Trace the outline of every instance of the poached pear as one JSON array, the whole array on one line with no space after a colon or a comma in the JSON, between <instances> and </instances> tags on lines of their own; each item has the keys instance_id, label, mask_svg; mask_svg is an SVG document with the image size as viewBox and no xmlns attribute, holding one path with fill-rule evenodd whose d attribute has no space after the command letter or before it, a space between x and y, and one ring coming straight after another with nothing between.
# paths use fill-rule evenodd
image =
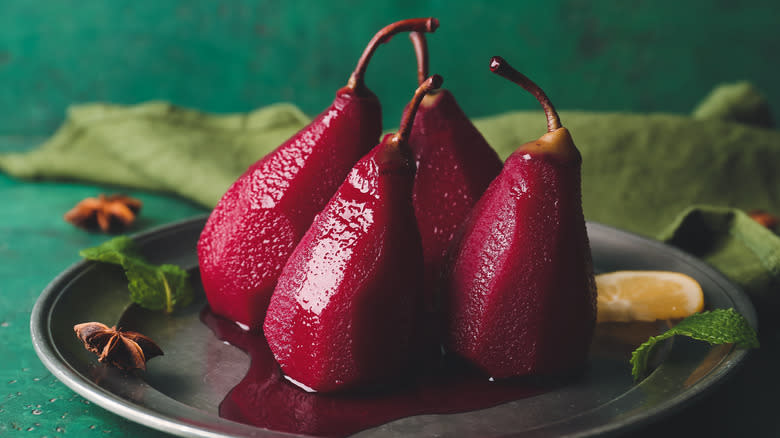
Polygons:
<instances>
[{"instance_id":1,"label":"poached pear","mask_svg":"<svg viewBox=\"0 0 780 438\"><path fill-rule=\"evenodd\" d=\"M426 308L428 312L435 310L434 295L437 288L447 248L455 232L489 184L499 173L502 167L502 161L465 114L449 90L441 88L429 93L424 97L415 117L409 142L417 167L413 192L413 202L419 230L422 238L425 269L425 286ZM411 32L410 37L414 45L418 64L418 82L422 83L428 75L429 58L425 34L418 32Z\"/></svg>"},{"instance_id":2,"label":"poached pear","mask_svg":"<svg viewBox=\"0 0 780 438\"><path fill-rule=\"evenodd\" d=\"M215 313L234 321L246 329L258 329L262 325L266 309L278 277L288 257L317 214L332 196L354 164L376 144L381 133L381 108L377 98L364 84L364 74L370 59L377 47L396 33L409 31L432 32L439 26L435 18L419 18L399 21L380 30L368 44L346 86L339 90L332 105L294 136L254 164L227 190L210 215L197 245L200 273L208 302Z\"/></svg>"},{"instance_id":3,"label":"poached pear","mask_svg":"<svg viewBox=\"0 0 780 438\"><path fill-rule=\"evenodd\" d=\"M508 157L502 170L474 207L453 245L445 280L444 295L447 320L445 348L463 357L495 378L529 375L559 376L574 373L585 365L596 319L596 294L589 243L581 203L581 157L568 130L562 126L554 107L541 89L499 57L493 57L490 67L492 71L520 85L534 95L544 108L548 123L548 132L536 140L522 145Z\"/></svg>"},{"instance_id":4,"label":"poached pear","mask_svg":"<svg viewBox=\"0 0 780 438\"><path fill-rule=\"evenodd\" d=\"M407 142L415 111L426 92L441 85L441 77L432 75L417 90L397 134L389 134L353 167L346 179L314 221L293 252L283 269L269 305L263 328L269 347L287 378L308 390L327 392L383 383L400 375L409 362L413 348L413 335L419 324L422 281L422 249L412 203L415 168Z\"/></svg>"}]
</instances>

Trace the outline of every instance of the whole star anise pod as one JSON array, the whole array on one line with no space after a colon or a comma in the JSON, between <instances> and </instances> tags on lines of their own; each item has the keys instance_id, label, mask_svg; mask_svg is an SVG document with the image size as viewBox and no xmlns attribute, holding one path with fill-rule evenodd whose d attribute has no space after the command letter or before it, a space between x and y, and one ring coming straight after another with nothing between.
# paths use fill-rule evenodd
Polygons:
<instances>
[{"instance_id":1,"label":"whole star anise pod","mask_svg":"<svg viewBox=\"0 0 780 438\"><path fill-rule=\"evenodd\" d=\"M753 210L747 213L752 219L768 229L773 230L780 224L780 218L762 210Z\"/></svg>"},{"instance_id":2,"label":"whole star anise pod","mask_svg":"<svg viewBox=\"0 0 780 438\"><path fill-rule=\"evenodd\" d=\"M146 369L145 362L154 357L164 354L158 345L149 338L137 332L119 330L114 327L110 327L98 322L86 322L74 326L75 333L83 342L86 349L98 355L98 360L124 370Z\"/></svg>"},{"instance_id":3,"label":"whole star anise pod","mask_svg":"<svg viewBox=\"0 0 780 438\"><path fill-rule=\"evenodd\" d=\"M140 200L120 194L115 194L107 196L100 194L97 198L91 197L84 199L64 215L65 220L77 226L89 229L100 228L103 232L118 231L132 224L142 205Z\"/></svg>"}]
</instances>

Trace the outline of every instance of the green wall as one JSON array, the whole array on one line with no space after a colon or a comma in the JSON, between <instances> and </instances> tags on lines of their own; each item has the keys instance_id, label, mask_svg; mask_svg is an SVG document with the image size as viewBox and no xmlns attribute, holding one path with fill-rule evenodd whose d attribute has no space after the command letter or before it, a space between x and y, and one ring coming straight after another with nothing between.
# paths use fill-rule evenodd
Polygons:
<instances>
[{"instance_id":1,"label":"green wall","mask_svg":"<svg viewBox=\"0 0 780 438\"><path fill-rule=\"evenodd\" d=\"M577 0L550 0L541 2L428 0L362 2L339 0L318 2L179 0L88 1L62 0L40 1L0 0L0 134L46 134L62 121L67 104L99 100L129 104L154 99L168 99L178 104L214 112L244 111L278 101L292 101L312 115L329 105L336 89L344 84L364 46L376 30L393 20L415 16L436 16L442 22L439 31L430 37L432 72L440 73L469 115L478 116L513 109L536 108L535 102L515 87L487 72L489 57L498 53L539 82L560 109L687 112L718 82L748 79L766 94L774 108L780 107L779 59L780 47L780 1L754 0L748 9L724 0L600 2ZM383 101L387 128L397 124L402 106L409 99L416 80L411 45L406 37L398 37L378 52L366 76L369 85Z\"/></svg>"}]
</instances>

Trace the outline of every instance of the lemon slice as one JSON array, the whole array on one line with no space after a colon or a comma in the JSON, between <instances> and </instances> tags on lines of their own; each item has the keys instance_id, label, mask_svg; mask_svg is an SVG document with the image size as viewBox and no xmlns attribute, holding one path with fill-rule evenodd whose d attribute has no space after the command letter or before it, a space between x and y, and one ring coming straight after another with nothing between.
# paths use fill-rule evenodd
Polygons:
<instances>
[{"instance_id":1,"label":"lemon slice","mask_svg":"<svg viewBox=\"0 0 780 438\"><path fill-rule=\"evenodd\" d=\"M684 318L702 310L704 304L703 293L700 285L695 279L680 273L664 271L616 271L595 276L598 295L597 308L598 322L652 321L657 320Z\"/></svg>"}]
</instances>

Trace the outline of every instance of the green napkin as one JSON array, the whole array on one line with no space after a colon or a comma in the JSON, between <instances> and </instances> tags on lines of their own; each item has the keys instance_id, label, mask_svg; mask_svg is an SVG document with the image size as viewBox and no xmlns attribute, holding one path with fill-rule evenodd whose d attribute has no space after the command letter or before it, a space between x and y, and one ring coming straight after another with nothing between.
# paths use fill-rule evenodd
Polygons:
<instances>
[{"instance_id":1,"label":"green napkin","mask_svg":"<svg viewBox=\"0 0 780 438\"><path fill-rule=\"evenodd\" d=\"M693 117L701 119L711 119L730 120L765 127L773 127L772 117L768 101L751 83L744 81L735 83L719 85L693 110Z\"/></svg>"},{"instance_id":2,"label":"green napkin","mask_svg":"<svg viewBox=\"0 0 780 438\"><path fill-rule=\"evenodd\" d=\"M0 155L0 169L16 177L30 179L67 179L173 193L209 208L213 207L232 182L254 161L280 144L310 120L292 104L279 104L259 109L248 114L226 115L212 115L162 102L151 102L134 106L99 104L75 105L68 110L67 120L49 140L31 152Z\"/></svg>"},{"instance_id":3,"label":"green napkin","mask_svg":"<svg viewBox=\"0 0 780 438\"><path fill-rule=\"evenodd\" d=\"M759 225L744 212L734 209L705 206L694 206L681 213L657 238L678 247L700 258L716 267L733 281L741 285L751 298L760 312L775 313L780 300L780 237L768 229Z\"/></svg>"},{"instance_id":4,"label":"green napkin","mask_svg":"<svg viewBox=\"0 0 780 438\"><path fill-rule=\"evenodd\" d=\"M713 263L755 297L777 295L780 261L777 256L780 239L744 216L739 210L761 209L780 215L780 176L775 167L780 161L780 132L764 127L771 119L766 101L748 84L729 84L718 88L697 108L694 117L666 114L637 114L564 111L560 113L563 124L569 128L583 156L583 202L586 218L645 235L665 239ZM291 104L278 104L240 115L212 115L159 102L131 106L90 104L71 107L65 124L45 143L30 152L0 155L0 169L15 177L71 179L172 193L212 208L231 183L250 165L308 123L309 119ZM503 159L521 144L539 137L546 127L542 111L515 112L473 120ZM718 207L687 210L696 204Z\"/></svg>"}]
</instances>

